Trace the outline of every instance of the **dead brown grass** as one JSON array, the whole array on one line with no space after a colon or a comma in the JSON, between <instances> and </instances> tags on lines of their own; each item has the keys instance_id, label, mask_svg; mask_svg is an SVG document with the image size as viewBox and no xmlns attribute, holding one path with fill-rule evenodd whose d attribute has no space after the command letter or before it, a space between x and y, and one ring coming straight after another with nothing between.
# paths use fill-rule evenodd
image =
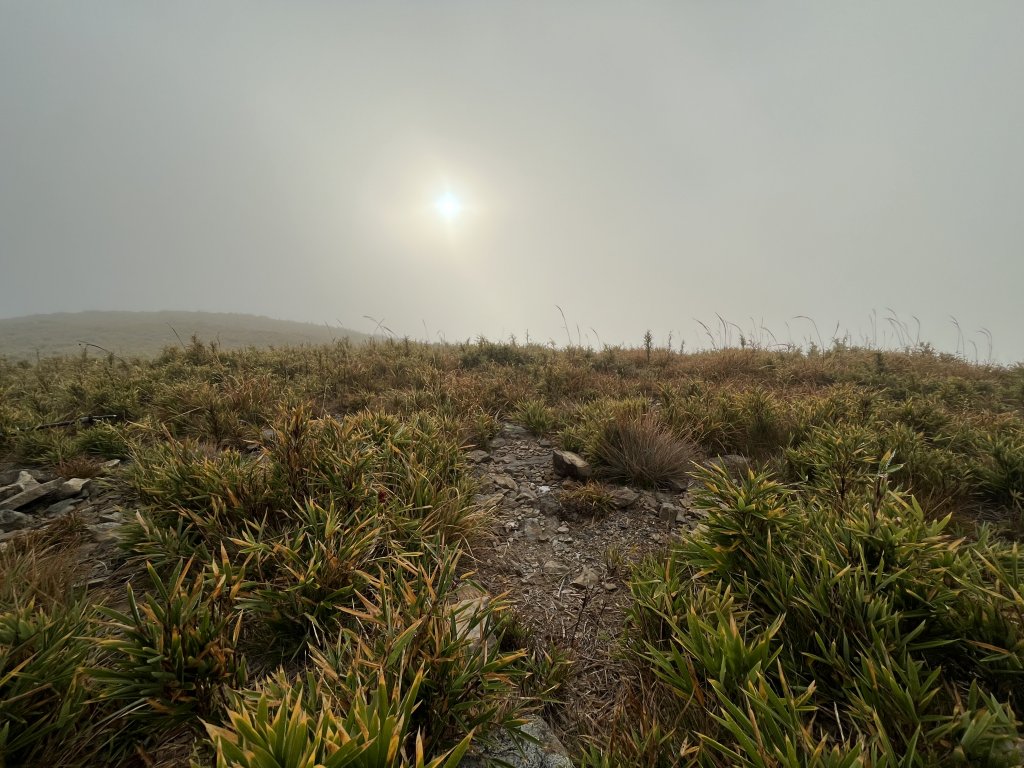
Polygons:
<instances>
[{"instance_id":1,"label":"dead brown grass","mask_svg":"<svg viewBox=\"0 0 1024 768\"><path fill-rule=\"evenodd\" d=\"M66 601L73 591L81 564L77 550L84 537L84 528L75 516L71 514L45 527L10 540L0 554L0 605L22 604L33 599L43 603L54 603Z\"/></svg>"},{"instance_id":2,"label":"dead brown grass","mask_svg":"<svg viewBox=\"0 0 1024 768\"><path fill-rule=\"evenodd\" d=\"M686 487L691 464L699 457L698 449L691 443L675 437L658 419L656 415L649 413L638 416L622 415L609 422L599 434L593 454L609 478L648 488L663 487Z\"/></svg>"}]
</instances>

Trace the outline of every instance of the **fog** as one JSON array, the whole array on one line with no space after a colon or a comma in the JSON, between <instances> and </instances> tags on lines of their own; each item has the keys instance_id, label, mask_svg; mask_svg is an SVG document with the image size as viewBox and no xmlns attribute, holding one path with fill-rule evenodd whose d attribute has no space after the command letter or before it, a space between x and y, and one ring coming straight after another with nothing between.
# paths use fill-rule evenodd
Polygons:
<instances>
[{"instance_id":1,"label":"fog","mask_svg":"<svg viewBox=\"0 0 1024 768\"><path fill-rule=\"evenodd\" d=\"M597 2L64 2L0 0L0 317L91 309L170 309L245 312L433 339L504 338L639 345L645 330L690 350L726 340L719 317L783 344L847 334L853 343L896 343L890 311L937 348L988 358L987 329L998 361L1024 360L1021 293L1024 286L1024 2L601 3ZM463 208L451 221L439 216L433 203L449 191Z\"/></svg>"}]
</instances>

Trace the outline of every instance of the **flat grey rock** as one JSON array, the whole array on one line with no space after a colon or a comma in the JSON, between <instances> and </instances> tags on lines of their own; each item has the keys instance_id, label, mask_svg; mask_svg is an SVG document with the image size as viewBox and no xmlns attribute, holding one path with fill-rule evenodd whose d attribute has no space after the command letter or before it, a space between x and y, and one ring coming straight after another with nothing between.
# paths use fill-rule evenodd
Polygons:
<instances>
[{"instance_id":1,"label":"flat grey rock","mask_svg":"<svg viewBox=\"0 0 1024 768\"><path fill-rule=\"evenodd\" d=\"M57 479L30 487L18 494L4 500L4 507L12 510L16 510L38 501L56 493L65 481L59 478Z\"/></svg>"},{"instance_id":2,"label":"flat grey rock","mask_svg":"<svg viewBox=\"0 0 1024 768\"><path fill-rule=\"evenodd\" d=\"M69 513L79 503L79 499L69 498L57 502L49 506L45 513L47 517L61 517Z\"/></svg>"},{"instance_id":3,"label":"flat grey rock","mask_svg":"<svg viewBox=\"0 0 1024 768\"><path fill-rule=\"evenodd\" d=\"M494 743L481 749L479 753L465 757L460 764L464 768L484 768L494 764L489 761L499 761L514 768L572 768L573 765L565 749L546 722L539 717L531 717L522 728L522 732L537 742L518 739L506 733L494 737Z\"/></svg>"},{"instance_id":4,"label":"flat grey rock","mask_svg":"<svg viewBox=\"0 0 1024 768\"><path fill-rule=\"evenodd\" d=\"M512 491L518 492L519 487L517 482L509 474L496 474L491 477L492 480L497 487Z\"/></svg>"}]
</instances>

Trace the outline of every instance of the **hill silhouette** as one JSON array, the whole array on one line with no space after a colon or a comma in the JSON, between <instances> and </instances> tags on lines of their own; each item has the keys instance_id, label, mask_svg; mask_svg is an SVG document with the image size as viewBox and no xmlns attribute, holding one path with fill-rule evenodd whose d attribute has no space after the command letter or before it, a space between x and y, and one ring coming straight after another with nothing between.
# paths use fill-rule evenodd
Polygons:
<instances>
[{"instance_id":1,"label":"hill silhouette","mask_svg":"<svg viewBox=\"0 0 1024 768\"><path fill-rule=\"evenodd\" d=\"M368 340L371 336L345 328L282 320L247 314L170 311L141 312L119 311L88 311L34 315L0 320L0 356L17 361L57 355L78 355L85 349L90 354L102 354L104 350L122 356L152 357L169 345L187 344L193 334L205 341L216 341L221 348L229 349L329 343L346 338L356 343Z\"/></svg>"}]
</instances>

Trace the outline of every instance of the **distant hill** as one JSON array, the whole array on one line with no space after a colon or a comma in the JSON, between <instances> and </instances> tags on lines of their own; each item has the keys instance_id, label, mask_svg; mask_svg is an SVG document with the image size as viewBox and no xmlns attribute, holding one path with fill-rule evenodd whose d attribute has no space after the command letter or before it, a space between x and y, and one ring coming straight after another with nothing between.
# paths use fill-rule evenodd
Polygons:
<instances>
[{"instance_id":1,"label":"distant hill","mask_svg":"<svg viewBox=\"0 0 1024 768\"><path fill-rule=\"evenodd\" d=\"M157 312L89 311L85 312L36 315L0 320L0 357L17 360L58 355L76 355L87 349L90 356L103 355L102 351L86 344L95 345L121 356L153 356L169 345L187 344L194 333L205 342L217 341L221 349L330 343L347 337L354 342L365 342L371 336L343 328L274 319L262 316L240 314L162 311Z\"/></svg>"}]
</instances>

